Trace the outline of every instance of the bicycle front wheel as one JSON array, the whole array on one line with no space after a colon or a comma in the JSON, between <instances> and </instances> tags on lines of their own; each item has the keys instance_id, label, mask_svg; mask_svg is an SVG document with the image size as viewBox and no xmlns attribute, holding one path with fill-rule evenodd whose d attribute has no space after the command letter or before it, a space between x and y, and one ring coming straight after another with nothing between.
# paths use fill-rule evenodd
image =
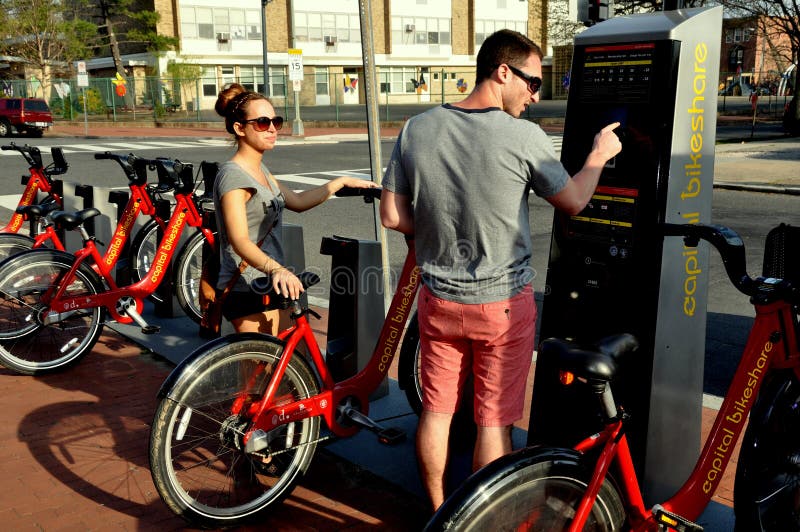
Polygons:
<instances>
[{"instance_id":1,"label":"bicycle front wheel","mask_svg":"<svg viewBox=\"0 0 800 532\"><path fill-rule=\"evenodd\" d=\"M130 252L131 276L132 283L135 283L146 277L153 263L160 240L158 236L159 225L153 220L148 220L136 234L131 244ZM147 297L155 302L162 302L163 298L155 291Z\"/></svg>"},{"instance_id":2,"label":"bicycle front wheel","mask_svg":"<svg viewBox=\"0 0 800 532\"><path fill-rule=\"evenodd\" d=\"M47 250L32 250L5 261L0 267L0 363L10 369L27 375L40 374L65 369L74 364L93 347L102 330L102 309L98 307L55 312L42 302L42 295L53 290L61 283L74 261L74 257L62 252ZM104 290L101 281L89 267L81 265L66 289L67 296L93 296Z\"/></svg>"},{"instance_id":3,"label":"bicycle front wheel","mask_svg":"<svg viewBox=\"0 0 800 532\"><path fill-rule=\"evenodd\" d=\"M591 473L569 455L559 456L530 447L498 459L476 473L446 501L426 527L425 531L541 531L556 532L568 529L578 505L586 490ZM607 478L602 486L583 530L589 532L611 532L620 530L626 521L621 498L614 484Z\"/></svg>"},{"instance_id":4,"label":"bicycle front wheel","mask_svg":"<svg viewBox=\"0 0 800 532\"><path fill-rule=\"evenodd\" d=\"M34 239L28 236L14 233L0 233L0 261L4 260L9 257L16 255L24 251L32 249L34 245Z\"/></svg>"},{"instance_id":5,"label":"bicycle front wheel","mask_svg":"<svg viewBox=\"0 0 800 532\"><path fill-rule=\"evenodd\" d=\"M206 238L202 233L198 232L188 239L182 248L176 260L174 287L178 302L186 315L199 324L202 316L199 299L199 287L204 263L203 258L203 251Z\"/></svg>"},{"instance_id":6,"label":"bicycle front wheel","mask_svg":"<svg viewBox=\"0 0 800 532\"><path fill-rule=\"evenodd\" d=\"M283 344L273 339L235 341L221 346L213 345L192 364L176 368L181 374L174 378L175 384L158 406L152 428L150 447L151 473L159 494L171 510L197 527L224 527L240 525L251 520L288 495L310 465L319 435L319 417L314 417L283 425L267 434L268 447L256 453L246 453L242 438L253 422L246 415L249 405L260 399L283 352ZM275 405L309 397L318 393L316 381L302 357L294 355L287 368L275 396ZM244 399L244 407L233 413L234 401Z\"/></svg>"}]
</instances>

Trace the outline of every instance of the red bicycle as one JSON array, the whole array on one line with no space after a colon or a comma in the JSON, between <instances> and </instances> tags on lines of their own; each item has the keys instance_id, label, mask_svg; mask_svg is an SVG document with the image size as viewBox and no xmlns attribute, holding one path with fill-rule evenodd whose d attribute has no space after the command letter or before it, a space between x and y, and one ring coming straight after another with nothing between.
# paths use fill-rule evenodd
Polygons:
<instances>
[{"instance_id":1,"label":"red bicycle","mask_svg":"<svg viewBox=\"0 0 800 532\"><path fill-rule=\"evenodd\" d=\"M31 205L37 203L37 196L40 191L48 195L49 199L62 206L61 196L53 190L52 176L64 174L68 169L68 165L63 155L63 150L59 147L50 148L53 161L50 165L45 166L42 159L41 151L36 147L25 145L20 146L14 143L0 146L3 151L16 150L25 158L29 165L29 176L22 176L22 184L26 186L18 203L17 208ZM0 233L18 233L23 224L24 215L17 210L5 227L0 228Z\"/></svg>"},{"instance_id":2,"label":"red bicycle","mask_svg":"<svg viewBox=\"0 0 800 532\"><path fill-rule=\"evenodd\" d=\"M85 245L73 255L57 250L33 249L14 256L0 263L0 364L23 374L38 374L67 368L75 363L92 348L102 330L105 311L114 320L121 323L137 323L145 334L157 333L159 327L148 325L141 316L143 300L155 291L166 275L169 263L178 245L181 234L187 225L199 228L212 240L211 230L203 228L198 199L193 194L194 185L191 165L168 159L143 159L127 155L132 168L153 167L158 170L160 191L174 190L176 204L155 254L155 259L145 278L128 286L118 287L111 273L122 242L112 241L104 257L100 255L94 239L82 227L83 222L100 213L93 208L73 213L62 212L52 215L55 223L67 229L79 229ZM144 195L136 199L128 220L123 217L120 224L128 228L146 200ZM112 158L114 154L96 154L101 158Z\"/></svg>"},{"instance_id":3,"label":"red bicycle","mask_svg":"<svg viewBox=\"0 0 800 532\"><path fill-rule=\"evenodd\" d=\"M154 204L155 196L147 186L147 167L135 162L135 157L107 152L95 154L95 158L116 160L120 165L129 181L130 194L102 262L111 267L116 264L131 233L136 219L141 214L149 216L164 226L164 221L159 218ZM36 220L39 228L34 236L9 233L0 233L0 261L27 250L45 247L65 251L65 247L59 235L59 228L52 217L61 207L59 203L52 201L36 205L17 206L16 212L22 215L24 220ZM136 256L145 246L141 241L134 249L132 255Z\"/></svg>"},{"instance_id":4,"label":"red bicycle","mask_svg":"<svg viewBox=\"0 0 800 532\"><path fill-rule=\"evenodd\" d=\"M375 432L382 443L393 443L405 437L399 430L382 426L369 418L369 397L385 377L395 355L420 280L411 243L386 320L371 359L360 373L336 383L315 338L307 316L320 317L300 301L268 295L274 307L290 307L293 325L276 337L254 333L236 334L217 339L196 350L173 371L163 385L151 432L150 451L151 474L159 493L171 510L196 526L227 527L250 521L287 496L311 464L317 444L330 438L353 436L361 427ZM299 276L306 288L320 279L306 272ZM331 434L320 436L321 419L325 422ZM380 194L380 189L358 189L367 194ZM304 341L308 357L297 348Z\"/></svg>"},{"instance_id":5,"label":"red bicycle","mask_svg":"<svg viewBox=\"0 0 800 532\"><path fill-rule=\"evenodd\" d=\"M768 236L764 277L753 279L747 275L744 246L737 233L721 226L665 224L666 236L683 236L687 246L697 246L700 239L707 240L719 250L729 278L739 290L750 297L757 314L736 373L691 476L672 498L651 508L645 508L625 432L627 417L623 408L617 406L609 385L626 356L637 349L637 340L629 335L610 337L589 348L557 339L544 340L540 349L559 364L562 382L587 384L600 402L605 429L579 442L573 449L533 446L502 457L476 473L449 498L432 519L425 530L523 530L572 531L663 530L698 531L703 529L695 523L715 492L741 432L747 426L737 470L734 507L739 531L784 531L800 529L800 329L797 316L800 303L800 231L781 225Z\"/></svg>"}]
</instances>

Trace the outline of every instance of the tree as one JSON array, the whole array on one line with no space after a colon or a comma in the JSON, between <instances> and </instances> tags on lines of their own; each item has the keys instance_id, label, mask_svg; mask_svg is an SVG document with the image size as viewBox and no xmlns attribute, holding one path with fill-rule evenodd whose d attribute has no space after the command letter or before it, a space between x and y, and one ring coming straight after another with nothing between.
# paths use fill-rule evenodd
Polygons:
<instances>
[{"instance_id":1,"label":"tree","mask_svg":"<svg viewBox=\"0 0 800 532\"><path fill-rule=\"evenodd\" d=\"M143 9L132 0L83 0L87 17L96 22L99 30L95 47L97 55L102 55L106 49L110 52L116 71L123 79L127 80L127 75L122 62L122 50L126 48L130 51L146 50L155 52L168 50L176 48L178 44L178 38L159 35L156 28L160 16L157 12ZM126 95L127 100L133 95Z\"/></svg>"},{"instance_id":2,"label":"tree","mask_svg":"<svg viewBox=\"0 0 800 532\"><path fill-rule=\"evenodd\" d=\"M167 72L173 79L173 83L177 83L180 89L183 102L188 102L190 97L196 96L197 81L202 78L203 68L201 65L186 61L179 62L172 60L167 64Z\"/></svg>"},{"instance_id":3,"label":"tree","mask_svg":"<svg viewBox=\"0 0 800 532\"><path fill-rule=\"evenodd\" d=\"M788 36L789 45L782 52L788 64L797 63L800 49L800 3L794 0L720 0L729 15L740 17L752 17L758 24L757 28L769 43L777 42L776 35L781 34ZM800 107L797 102L798 76L798 68L794 68L795 89L789 109L792 111L784 122L788 132L795 136L800 136ZM781 52L779 49L772 52Z\"/></svg>"},{"instance_id":4,"label":"tree","mask_svg":"<svg viewBox=\"0 0 800 532\"><path fill-rule=\"evenodd\" d=\"M2 52L7 55L16 57L40 71L42 86L46 98L49 94L50 81L53 75L69 71L74 61L85 56L87 49L86 43L96 34L97 28L90 22L81 19L72 7L58 0L0 0L0 8L3 14L0 20L0 29L6 38L0 45Z\"/></svg>"}]
</instances>

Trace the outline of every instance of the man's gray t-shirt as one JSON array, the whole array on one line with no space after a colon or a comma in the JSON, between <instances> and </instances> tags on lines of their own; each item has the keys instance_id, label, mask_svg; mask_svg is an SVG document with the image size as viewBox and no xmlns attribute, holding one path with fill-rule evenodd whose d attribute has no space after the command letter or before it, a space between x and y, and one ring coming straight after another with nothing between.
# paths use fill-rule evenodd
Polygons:
<instances>
[{"instance_id":1,"label":"man's gray t-shirt","mask_svg":"<svg viewBox=\"0 0 800 532\"><path fill-rule=\"evenodd\" d=\"M531 188L540 197L548 197L562 190L570 177L559 161L551 141L538 125L511 116L498 108L466 110L445 104L409 119L399 136L383 179L383 187L397 194L411 196L414 219L417 263L421 270L423 283L439 298L464 303L486 303L510 298L532 281L534 274L530 266L531 250L528 199Z\"/></svg>"},{"instance_id":2,"label":"man's gray t-shirt","mask_svg":"<svg viewBox=\"0 0 800 532\"><path fill-rule=\"evenodd\" d=\"M250 240L256 243L263 239L261 249L270 257L280 264L284 263L282 214L285 204L285 199L278 189L277 184L273 184L273 188L277 195L269 188L257 182L240 166L232 161L227 161L220 166L215 183L213 195L220 241L221 263L217 288L222 289L226 286L232 275L238 269L242 259L235 252L229 242L220 203L222 196L229 191L237 189L246 189L254 193L245 205L247 218L248 232ZM249 285L252 280L265 274L252 267L248 267L234 286L232 290L243 291L249 290ZM262 164L261 168L265 175L269 175L268 169Z\"/></svg>"}]
</instances>

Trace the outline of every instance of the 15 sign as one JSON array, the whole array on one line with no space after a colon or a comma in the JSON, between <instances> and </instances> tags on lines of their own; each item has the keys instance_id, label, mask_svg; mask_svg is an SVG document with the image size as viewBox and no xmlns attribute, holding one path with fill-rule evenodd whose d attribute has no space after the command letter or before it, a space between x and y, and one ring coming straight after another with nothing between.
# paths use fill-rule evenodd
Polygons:
<instances>
[{"instance_id":1,"label":"15 sign","mask_svg":"<svg viewBox=\"0 0 800 532\"><path fill-rule=\"evenodd\" d=\"M290 81L303 81L303 74L302 49L288 49L288 76Z\"/></svg>"}]
</instances>

